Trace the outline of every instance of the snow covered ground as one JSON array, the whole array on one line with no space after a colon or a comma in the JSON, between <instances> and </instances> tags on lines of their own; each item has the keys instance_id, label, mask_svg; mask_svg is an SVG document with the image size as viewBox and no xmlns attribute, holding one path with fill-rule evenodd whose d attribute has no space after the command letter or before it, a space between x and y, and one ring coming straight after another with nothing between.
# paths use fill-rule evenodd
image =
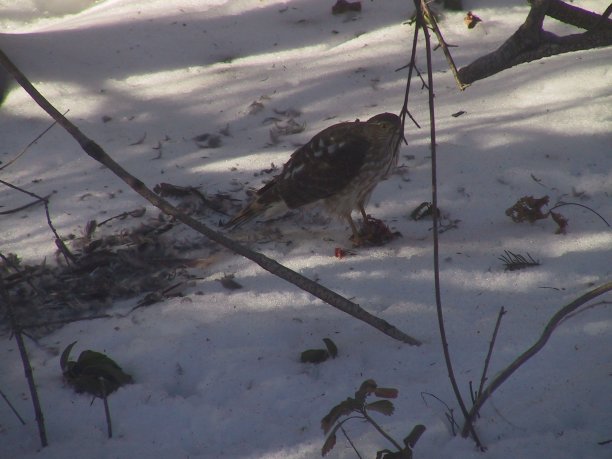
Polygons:
<instances>
[{"instance_id":1,"label":"snow covered ground","mask_svg":"<svg viewBox=\"0 0 612 459\"><path fill-rule=\"evenodd\" d=\"M281 222L271 238L265 225L255 225L231 235L361 305L424 343L420 348L403 345L276 278L249 261L227 253L202 270L182 298L169 299L122 317L139 299L118 302L110 311L114 318L72 323L28 346L51 445L41 451L29 395L15 341L5 334L0 342L0 388L28 421L23 427L4 402L0 402L0 458L307 458L319 456L324 437L319 422L331 407L352 394L366 378L399 390L394 416L375 418L400 442L418 422L428 427L415 449L415 458L611 458L612 424L612 322L609 303L592 308L562 323L543 351L518 370L484 407L476 426L488 452L477 452L472 441L452 436L441 404L422 392L432 393L453 408L457 420L461 418L446 374L437 327L433 290L431 222L409 220L411 210L431 197L427 95L415 79L409 108L423 128L406 123L409 144L401 150L402 172L377 187L367 210L404 235L383 247L360 249L342 260L333 256L335 247L350 247L346 224L305 214ZM413 29L405 23L413 9L407 0L363 1L362 13L331 16L332 1L188 0L25 1L0 0L0 45L45 96L121 164L151 187L160 182L199 187L206 193L231 192L236 199L247 199L242 185L259 186L267 176L259 171L284 162L295 147L332 123L401 109L406 74L396 70L408 61ZM441 234L441 274L448 338L461 390L469 401L468 381L477 384L499 307L506 308L489 372L495 375L536 340L548 320L560 307L612 278L612 232L596 214L574 205L558 209L570 221L566 235L558 235L550 218L533 224L514 224L504 211L526 194L586 205L612 222L612 80L609 48L556 56L508 70L458 92L440 51L434 53L440 201L447 222L457 220L456 227ZM86 223L145 206L148 219L158 214L118 179L89 158L57 125L12 165L0 172L0 178L40 195L53 194L49 207L59 234L80 233ZM464 5L485 21L470 31L463 25L463 13L447 13L441 25L459 67L498 47L526 18L526 2L465 0ZM62 382L58 353L76 339L75 355L88 348L109 354L136 380L109 397L115 437L108 439L101 401L76 394ZM52 122L23 90L13 86L0 110L0 162L7 163ZM53 239L40 206L0 217L0 250L33 262L55 257ZM356 420L345 427L365 458L391 446L371 428ZM300 351L321 346L328 336L339 346L339 357L317 365L299 363ZM506 250L532 255L541 266L507 273L498 258ZM271 142L269 118L286 121L290 113L306 130ZM21 206L31 199L4 186L0 192L2 211ZM201 149L192 139L204 133L219 135L220 147ZM329 457L356 458L347 441L341 436ZM230 273L243 288L229 291L218 280ZM580 1L578 5L602 12L607 1ZM564 34L569 28L547 20L546 29ZM202 238L185 229L176 238ZM219 216L211 214L206 223L215 226Z\"/></svg>"}]
</instances>

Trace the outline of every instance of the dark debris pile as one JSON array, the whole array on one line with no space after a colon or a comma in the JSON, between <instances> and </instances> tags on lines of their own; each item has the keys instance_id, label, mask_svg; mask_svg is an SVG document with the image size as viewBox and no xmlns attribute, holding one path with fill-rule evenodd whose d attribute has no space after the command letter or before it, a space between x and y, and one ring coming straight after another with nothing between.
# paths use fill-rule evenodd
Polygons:
<instances>
[{"instance_id":1,"label":"dark debris pile","mask_svg":"<svg viewBox=\"0 0 612 459\"><path fill-rule=\"evenodd\" d=\"M0 262L0 274L11 304L16 321L26 334L36 337L43 336L71 321L104 315L105 311L116 301L133 298L144 293L161 292L191 278L187 268L201 266L202 259L185 258L180 255L188 251L191 255L203 248L208 253L215 249L201 240L179 242L172 231L177 225L166 217L162 216L142 224L134 229L124 230L108 235L101 235L96 221L89 221L82 237L67 237L64 242L71 255L65 258L59 253L56 262L50 263L45 260L39 264L25 264L14 254L4 255ZM0 301L0 332L5 333L11 329L6 301Z\"/></svg>"}]
</instances>

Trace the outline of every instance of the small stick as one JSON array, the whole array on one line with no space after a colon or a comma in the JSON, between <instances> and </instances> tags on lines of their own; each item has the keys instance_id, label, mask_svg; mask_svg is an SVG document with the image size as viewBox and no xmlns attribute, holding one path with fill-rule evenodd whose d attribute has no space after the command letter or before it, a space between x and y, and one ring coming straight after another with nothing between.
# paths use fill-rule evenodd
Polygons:
<instances>
[{"instance_id":1,"label":"small stick","mask_svg":"<svg viewBox=\"0 0 612 459\"><path fill-rule=\"evenodd\" d=\"M15 408L11 403L2 390L0 388L0 394L4 399L5 401L16 416L18 418L22 425L25 425L26 423Z\"/></svg>"},{"instance_id":2,"label":"small stick","mask_svg":"<svg viewBox=\"0 0 612 459\"><path fill-rule=\"evenodd\" d=\"M34 193L24 189L5 181L0 179L0 183L37 199L43 203L45 207L46 216L48 224L52 231L55 236L55 242L57 247L61 251L65 258L67 263L71 261L76 264L76 259L65 245L56 230L51 220L48 205L48 199L40 196Z\"/></svg>"},{"instance_id":3,"label":"small stick","mask_svg":"<svg viewBox=\"0 0 612 459\"><path fill-rule=\"evenodd\" d=\"M48 225L52 231L55 236L55 243L58 248L63 255L65 259L67 264L71 263L76 264L77 260L64 243L54 226L52 222L50 214L48 205L48 201L43 201Z\"/></svg>"},{"instance_id":4,"label":"small stick","mask_svg":"<svg viewBox=\"0 0 612 459\"><path fill-rule=\"evenodd\" d=\"M33 145L39 140L51 129L58 123L55 121L48 127L32 141L14 158L7 162L7 163L0 167L0 171L8 167L16 161ZM66 110L62 115L66 115L70 110Z\"/></svg>"},{"instance_id":5,"label":"small stick","mask_svg":"<svg viewBox=\"0 0 612 459\"><path fill-rule=\"evenodd\" d=\"M476 398L480 397L484 387L485 382L487 378L487 373L497 336L500 326L503 315L507 312L502 305L500 309L496 322L485 361L479 387L476 393Z\"/></svg>"},{"instance_id":6,"label":"small stick","mask_svg":"<svg viewBox=\"0 0 612 459\"><path fill-rule=\"evenodd\" d=\"M422 391L420 394L422 399L426 406L428 406L426 400L424 396L426 395L431 397L440 403L446 408L445 415L450 425L453 436L456 435L456 429L460 428L459 424L455 421L454 416L454 412L445 401L441 399L432 393Z\"/></svg>"},{"instance_id":7,"label":"small stick","mask_svg":"<svg viewBox=\"0 0 612 459\"><path fill-rule=\"evenodd\" d=\"M438 40L439 44L442 49L455 80L458 87L461 91L465 90L469 85L462 83L452 56L437 24L437 22L434 16L429 9L427 1L421 1L422 9L426 22L430 24L432 29Z\"/></svg>"},{"instance_id":8,"label":"small stick","mask_svg":"<svg viewBox=\"0 0 612 459\"><path fill-rule=\"evenodd\" d=\"M344 425L340 425L340 429L351 446L355 452L355 453L359 459L363 459L359 452L347 433L343 426Z\"/></svg>"},{"instance_id":9,"label":"small stick","mask_svg":"<svg viewBox=\"0 0 612 459\"><path fill-rule=\"evenodd\" d=\"M0 215L7 215L21 211L34 206L40 203L42 201L39 199L36 200L22 206L5 211L0 212ZM42 200L47 200L53 194L50 194L42 198Z\"/></svg>"},{"instance_id":10,"label":"small stick","mask_svg":"<svg viewBox=\"0 0 612 459\"><path fill-rule=\"evenodd\" d=\"M0 295L5 303L7 310L12 330L15 337L20 354L26 379L27 380L33 405L38 428L42 448L48 446L44 417L37 391L32 369L24 342L21 329L18 325L13 311L11 301L7 291L6 291L2 277L0 275Z\"/></svg>"},{"instance_id":11,"label":"small stick","mask_svg":"<svg viewBox=\"0 0 612 459\"><path fill-rule=\"evenodd\" d=\"M360 412L369 423L386 439L399 451L403 448L388 434L374 421L374 419L369 416L365 408L360 411Z\"/></svg>"},{"instance_id":12,"label":"small stick","mask_svg":"<svg viewBox=\"0 0 612 459\"><path fill-rule=\"evenodd\" d=\"M590 211L596 215L609 227L612 226L608 223L606 219L597 212L591 208L585 205L579 203L567 202L560 202L554 206L549 209L549 211L552 211L560 207L571 205L582 207Z\"/></svg>"}]
</instances>

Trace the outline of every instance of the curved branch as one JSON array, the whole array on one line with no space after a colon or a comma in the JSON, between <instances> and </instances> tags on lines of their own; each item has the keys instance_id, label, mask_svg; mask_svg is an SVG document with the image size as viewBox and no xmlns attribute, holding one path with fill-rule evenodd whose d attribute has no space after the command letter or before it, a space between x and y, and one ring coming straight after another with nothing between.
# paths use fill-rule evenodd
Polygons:
<instances>
[{"instance_id":1,"label":"curved branch","mask_svg":"<svg viewBox=\"0 0 612 459\"><path fill-rule=\"evenodd\" d=\"M25 76L10 60L2 50L0 50L0 62L43 110L44 110L74 138L88 155L105 166L135 191L156 207L212 240L234 252L255 262L264 269L322 300L328 304L376 328L383 333L395 339L411 345L421 345L420 341L404 333L384 320L371 314L355 303L258 252L253 251L185 214L157 195L140 180L126 171L115 161L96 143L85 135L49 103L36 89Z\"/></svg>"},{"instance_id":2,"label":"curved branch","mask_svg":"<svg viewBox=\"0 0 612 459\"><path fill-rule=\"evenodd\" d=\"M517 358L492 380L476 400L463 427L462 435L467 436L472 425L472 422L476 414L491 395L497 389L519 368L543 348L560 322L564 320L567 316L589 301L607 292L612 290L612 280L586 293L562 308L552 317L546 326L540 337L533 345Z\"/></svg>"}]
</instances>

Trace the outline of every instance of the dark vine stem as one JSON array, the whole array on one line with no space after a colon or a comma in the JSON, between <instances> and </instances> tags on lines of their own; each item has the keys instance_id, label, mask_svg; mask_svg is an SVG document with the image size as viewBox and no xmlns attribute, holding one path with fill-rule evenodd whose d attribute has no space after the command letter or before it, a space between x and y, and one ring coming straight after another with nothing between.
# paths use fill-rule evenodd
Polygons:
<instances>
[{"instance_id":1,"label":"dark vine stem","mask_svg":"<svg viewBox=\"0 0 612 459\"><path fill-rule=\"evenodd\" d=\"M454 393L465 420L470 433L477 446L481 451L485 450L470 420L469 414L458 386L452 364L448 342L446 336L441 296L439 264L439 232L437 186L437 165L436 142L435 111L431 46L430 36L423 13L428 8L425 0L414 0L417 8L417 26L423 30L426 48L429 105L432 182L433 230L433 246L435 297L440 337L449 378Z\"/></svg>"}]
</instances>

